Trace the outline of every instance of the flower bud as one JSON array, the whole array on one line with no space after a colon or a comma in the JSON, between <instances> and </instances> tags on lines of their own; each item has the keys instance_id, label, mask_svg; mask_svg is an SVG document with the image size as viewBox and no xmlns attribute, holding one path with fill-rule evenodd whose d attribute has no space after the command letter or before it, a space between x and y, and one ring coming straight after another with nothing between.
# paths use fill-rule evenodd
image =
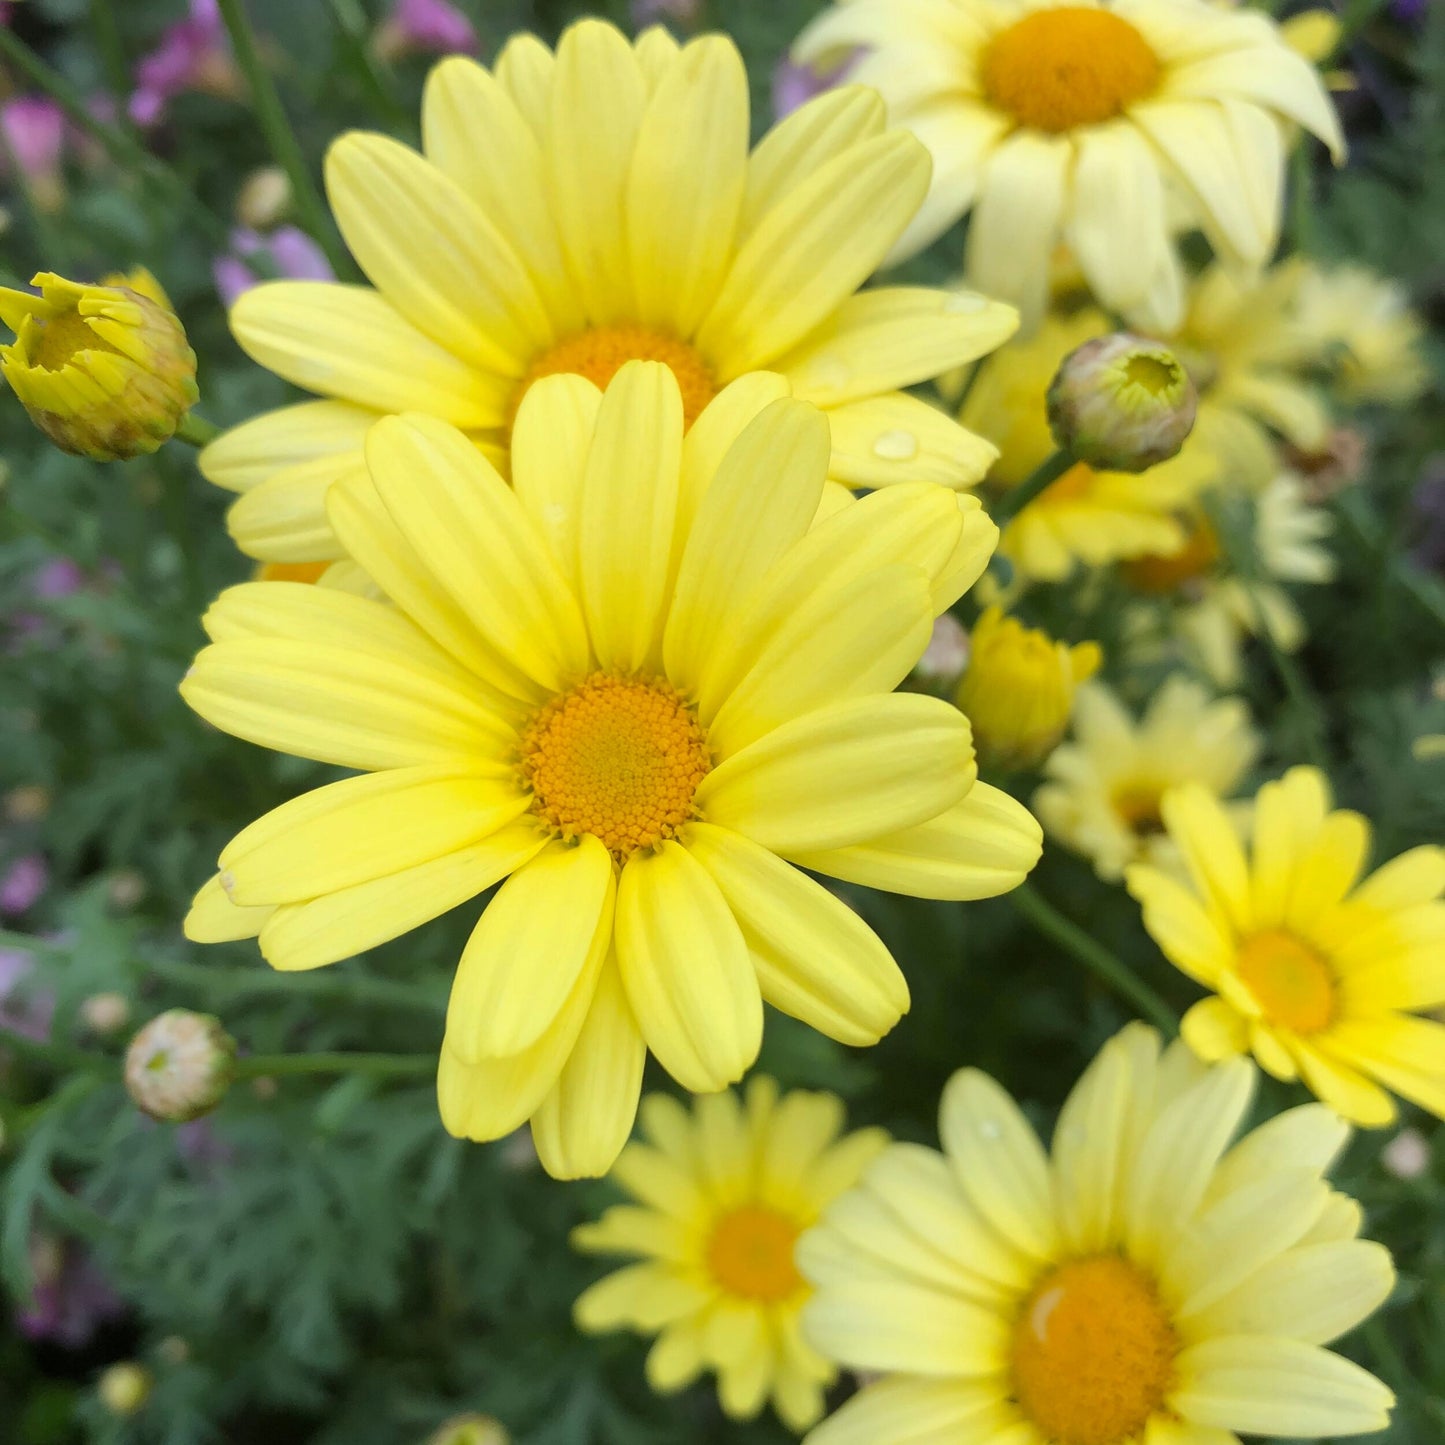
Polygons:
<instances>
[{"instance_id":1,"label":"flower bud","mask_svg":"<svg viewBox=\"0 0 1445 1445\"><path fill-rule=\"evenodd\" d=\"M967 663L969 655L969 640L967 632L952 614L944 613L935 619L931 638L926 649L912 671L912 679L915 684L927 690L952 691Z\"/></svg>"},{"instance_id":2,"label":"flower bud","mask_svg":"<svg viewBox=\"0 0 1445 1445\"><path fill-rule=\"evenodd\" d=\"M49 272L33 277L41 295L0 287L0 319L16 333L15 343L0 347L0 370L38 427L62 450L98 461L118 460L151 453L169 439L198 396L195 358L182 327L157 283L143 270L127 276L109 277L99 286L74 283Z\"/></svg>"},{"instance_id":3,"label":"flower bud","mask_svg":"<svg viewBox=\"0 0 1445 1445\"><path fill-rule=\"evenodd\" d=\"M135 1035L127 1051L124 1073L127 1090L138 1107L153 1118L171 1122L185 1122L200 1117L214 1108L226 1093L234 1074L235 1044L216 1018L176 1008L154 1018Z\"/></svg>"},{"instance_id":4,"label":"flower bud","mask_svg":"<svg viewBox=\"0 0 1445 1445\"><path fill-rule=\"evenodd\" d=\"M990 607L981 617L972 632L970 661L956 693L957 704L970 720L979 757L988 766L1003 769L1031 766L1043 760L1059 742L1068 725L1077 686L1097 671L1102 659L1098 644L1090 642L1069 646Z\"/></svg>"},{"instance_id":5,"label":"flower bud","mask_svg":"<svg viewBox=\"0 0 1445 1445\"><path fill-rule=\"evenodd\" d=\"M104 1037L114 1034L124 1027L130 1018L130 1002L124 995L117 992L104 992L86 997L79 1006L79 1018L88 1031L97 1036Z\"/></svg>"},{"instance_id":6,"label":"flower bud","mask_svg":"<svg viewBox=\"0 0 1445 1445\"><path fill-rule=\"evenodd\" d=\"M292 202L292 188L286 172L278 166L266 166L253 171L245 180L237 197L235 208L236 218L242 226L258 231L269 230L281 222L290 210Z\"/></svg>"},{"instance_id":7,"label":"flower bud","mask_svg":"<svg viewBox=\"0 0 1445 1445\"><path fill-rule=\"evenodd\" d=\"M102 1373L97 1384L97 1392L102 1403L111 1414L120 1417L128 1417L137 1413L145 1404L151 1393L153 1381L149 1371L135 1362L123 1362L111 1366Z\"/></svg>"},{"instance_id":8,"label":"flower bud","mask_svg":"<svg viewBox=\"0 0 1445 1445\"><path fill-rule=\"evenodd\" d=\"M429 1439L428 1445L510 1445L510 1436L504 1427L492 1417L479 1414L465 1414L453 1418L443 1423Z\"/></svg>"},{"instance_id":9,"label":"flower bud","mask_svg":"<svg viewBox=\"0 0 1445 1445\"><path fill-rule=\"evenodd\" d=\"M1141 472L1177 454L1194 424L1197 400L1196 389L1182 363L1166 345L1125 333L1115 333L1088 341L1064 357L1046 395L1049 425L1056 444L1076 458L1108 471Z\"/></svg>"}]
</instances>

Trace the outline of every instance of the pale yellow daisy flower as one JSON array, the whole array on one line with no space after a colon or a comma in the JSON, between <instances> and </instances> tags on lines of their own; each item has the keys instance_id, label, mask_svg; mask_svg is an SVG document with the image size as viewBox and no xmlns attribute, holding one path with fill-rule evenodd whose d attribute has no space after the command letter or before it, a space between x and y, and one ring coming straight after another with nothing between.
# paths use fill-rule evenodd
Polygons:
<instances>
[{"instance_id":1,"label":"pale yellow daisy flower","mask_svg":"<svg viewBox=\"0 0 1445 1445\"><path fill-rule=\"evenodd\" d=\"M900 390L988 352L1016 329L1014 310L974 294L908 286L858 291L909 221L928 189L929 155L908 132L887 129L879 97L855 86L818 98L773 129L750 154L748 82L734 42L714 34L680 47L658 28L632 43L608 23L585 19L564 32L555 54L529 34L507 43L491 71L464 57L448 57L431 72L423 101L423 155L380 134L351 133L334 142L326 162L327 191L342 235L374 287L291 281L269 282L242 295L230 314L233 333L251 358L325 400L285 408L242 425L205 449L200 466L211 482L241 494L227 522L240 548L262 560L305 561L342 555L323 503L332 480L363 475L362 438L379 415L411 410L460 426L505 475L513 417L538 377L571 372L603 386L627 359L660 360L675 372L689 423L729 381L766 369L786 376L793 394L826 410L832 433L831 476L855 488L929 480L960 488L978 481L994 451L942 413Z\"/></svg>"},{"instance_id":2,"label":"pale yellow daisy flower","mask_svg":"<svg viewBox=\"0 0 1445 1445\"><path fill-rule=\"evenodd\" d=\"M1206 1068L1179 1043L1162 1052L1155 1031L1134 1023L1105 1045L1062 1107L1049 1156L1011 1096L985 1074L964 1068L945 1087L940 1112L941 1153L916 1144L892 1144L800 1243L799 1262L817 1291L804 1312L804 1334L822 1354L876 1378L806 1438L809 1445L1238 1445L1236 1433L1310 1439L1384 1429L1394 1397L1378 1379L1324 1347L1359 1324L1388 1297L1395 1273L1383 1246L1358 1239L1361 1209L1324 1182L1350 1131L1328 1110L1313 1103L1278 1116L1232 1144L1248 1112L1258 1074L1244 1059Z\"/></svg>"},{"instance_id":3,"label":"pale yellow daisy flower","mask_svg":"<svg viewBox=\"0 0 1445 1445\"><path fill-rule=\"evenodd\" d=\"M1061 581L1079 566L1097 567L1136 556L1167 553L1184 545L1185 533L1175 514L1216 477L1212 456L1190 438L1177 456L1140 474L1101 471L1079 461L1008 523L1000 547L1025 581ZM1111 330L1105 316L1087 308L1074 314L1049 316L1035 335L1007 344L978 369L960 411L961 422L999 447L999 457L988 472L988 485L1005 491L1022 483L1057 450L1048 423L1045 396L1062 359L1080 345Z\"/></svg>"},{"instance_id":4,"label":"pale yellow daisy flower","mask_svg":"<svg viewBox=\"0 0 1445 1445\"><path fill-rule=\"evenodd\" d=\"M465 948L453 988L438 1080L443 1123L459 1137L498 1139L530 1119L543 1165L562 1177L606 1172L631 1129L647 1050L688 1090L708 1093L740 1077L758 1055L765 999L852 1046L876 1042L909 1006L908 986L887 950L855 913L799 868L921 896L960 899L1007 892L1038 859L1041 832L1025 808L976 779L968 721L942 699L893 692L928 645L932 620L982 573L997 534L975 499L927 483L883 489L825 516L828 423L810 404L769 397L766 376L734 383L684 436L683 397L667 365L634 361L601 394L580 377L547 378L529 391L516 418L510 487L463 433L432 416L385 418L366 438L367 475L333 485L327 511L339 537L389 601L301 583L250 583L224 593L205 618L211 640L181 684L186 701L212 724L261 745L359 772L278 807L231 840L185 924L197 941L257 936L264 957L282 971L322 966L397 936L501 883Z\"/></svg>"},{"instance_id":5,"label":"pale yellow daisy flower","mask_svg":"<svg viewBox=\"0 0 1445 1445\"><path fill-rule=\"evenodd\" d=\"M1397 1111L1388 1089L1445 1118L1445 1025L1413 1014L1445 1005L1445 848L1423 846L1399 855L1362 879L1371 841L1370 823L1356 812L1332 809L1328 782L1318 769L1298 766L1258 792L1248 857L1215 798L1195 784L1165 795L1162 820L1188 866L1188 884L1141 863L1125 873L1129 890L1142 906L1145 925L1170 961L1218 996L1196 1004L1184 1020L1184 1037L1201 1057L1215 1059L1248 1051L1276 1078L1301 1078L1323 1100L1355 1123L1377 1128L1393 1121Z\"/></svg>"},{"instance_id":6,"label":"pale yellow daisy flower","mask_svg":"<svg viewBox=\"0 0 1445 1445\"><path fill-rule=\"evenodd\" d=\"M707 1370L717 1374L719 1403L732 1419L752 1419L770 1402L787 1427L802 1431L822 1417L824 1391L836 1378L836 1369L801 1338L797 1320L811 1293L794 1260L796 1242L888 1143L886 1132L871 1128L843 1135L843 1103L833 1094L793 1091L780 1097L772 1079L753 1077L742 1102L731 1090L696 1100L691 1113L673 1097L654 1094L643 1100L639 1116L648 1141L630 1143L610 1174L635 1202L610 1207L599 1221L573 1230L572 1243L586 1252L635 1256L639 1261L604 1277L577 1299L577 1325L591 1333L627 1328L658 1337L645 1362L648 1384L663 1394L681 1389Z\"/></svg>"},{"instance_id":7,"label":"pale yellow daisy flower","mask_svg":"<svg viewBox=\"0 0 1445 1445\"><path fill-rule=\"evenodd\" d=\"M1044 766L1048 781L1033 794L1032 807L1048 834L1091 860L1101 879L1118 880L1127 864L1141 860L1172 869L1179 859L1165 832L1160 811L1163 794L1176 785L1195 781L1216 797L1229 798L1257 757L1261 745L1244 703L1238 698L1213 698L1202 685L1178 673L1169 677L1150 700L1144 716L1136 721L1113 690L1100 681L1083 684L1075 698L1071 739L1055 749Z\"/></svg>"},{"instance_id":8,"label":"pale yellow daisy flower","mask_svg":"<svg viewBox=\"0 0 1445 1445\"><path fill-rule=\"evenodd\" d=\"M1173 236L1180 225L1202 229L1218 255L1235 267L1265 265L1278 243L1284 162L1297 122L1343 155L1344 141L1332 103L1315 69L1287 45L1274 21L1256 11L1229 11L1200 0L945 0L853 0L828 9L806 29L792 50L796 62L824 67L861 49L849 78L879 89L895 122L912 128L935 158L929 198L893 250L894 260L914 253L971 212L965 267L972 285L1018 304L1032 325L1046 309L1050 257L1060 240L1072 250L1098 302L1145 328L1173 328L1182 316L1183 278Z\"/></svg>"}]
</instances>

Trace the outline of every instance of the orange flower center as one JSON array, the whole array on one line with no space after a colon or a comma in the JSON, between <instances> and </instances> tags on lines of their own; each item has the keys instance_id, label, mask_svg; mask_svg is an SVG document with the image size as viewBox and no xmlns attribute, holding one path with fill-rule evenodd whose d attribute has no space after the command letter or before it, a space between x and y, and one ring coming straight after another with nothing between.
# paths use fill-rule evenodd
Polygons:
<instances>
[{"instance_id":1,"label":"orange flower center","mask_svg":"<svg viewBox=\"0 0 1445 1445\"><path fill-rule=\"evenodd\" d=\"M1089 496L1093 488L1095 472L1087 463L1077 462L1044 490L1037 500L1043 504L1077 501Z\"/></svg>"},{"instance_id":2,"label":"orange flower center","mask_svg":"<svg viewBox=\"0 0 1445 1445\"><path fill-rule=\"evenodd\" d=\"M999 33L988 46L982 60L982 85L989 100L1024 126L1053 133L1107 121L1156 89L1162 72L1158 58L1135 26L1107 10L1083 6L1063 6L1034 12Z\"/></svg>"},{"instance_id":3,"label":"orange flower center","mask_svg":"<svg viewBox=\"0 0 1445 1445\"><path fill-rule=\"evenodd\" d=\"M1239 949L1236 970L1270 1022L1306 1036L1327 1028L1335 1018L1338 992L1334 974L1325 958L1313 947L1285 930L1267 930L1245 939Z\"/></svg>"},{"instance_id":4,"label":"orange flower center","mask_svg":"<svg viewBox=\"0 0 1445 1445\"><path fill-rule=\"evenodd\" d=\"M710 366L694 347L662 331L640 325L620 324L593 328L562 341L533 361L518 387L513 414L530 386L543 376L568 373L582 375L603 390L625 363L632 360L651 360L667 364L677 380L682 397L685 424L689 427L718 391Z\"/></svg>"},{"instance_id":5,"label":"orange flower center","mask_svg":"<svg viewBox=\"0 0 1445 1445\"><path fill-rule=\"evenodd\" d=\"M1145 783L1132 783L1120 786L1112 795L1113 808L1131 831L1141 838L1161 834L1165 831L1160 809L1162 790L1159 786Z\"/></svg>"},{"instance_id":6,"label":"orange flower center","mask_svg":"<svg viewBox=\"0 0 1445 1445\"><path fill-rule=\"evenodd\" d=\"M805 1285L794 1263L794 1248L800 1231L792 1221L771 1208L747 1204L720 1218L706 1247L706 1264L719 1286L736 1297L773 1303L788 1298Z\"/></svg>"},{"instance_id":7,"label":"orange flower center","mask_svg":"<svg viewBox=\"0 0 1445 1445\"><path fill-rule=\"evenodd\" d=\"M290 581L304 583L316 583L333 564L329 561L285 562L264 562L256 569L256 580L271 581Z\"/></svg>"},{"instance_id":8,"label":"orange flower center","mask_svg":"<svg viewBox=\"0 0 1445 1445\"><path fill-rule=\"evenodd\" d=\"M597 673L545 704L524 732L521 747L522 777L533 793L533 811L565 840L591 833L606 845L620 864L635 851L673 837L694 814L693 798L712 763L702 728L682 697L664 680Z\"/></svg>"},{"instance_id":9,"label":"orange flower center","mask_svg":"<svg viewBox=\"0 0 1445 1445\"><path fill-rule=\"evenodd\" d=\"M1046 1274L1025 1302L1014 1332L1012 1351L1013 1386L1018 1403L1037 1431L1053 1445L1120 1445L1139 1436L1171 1388L1179 1339L1149 1277L1116 1253L1071 1260Z\"/></svg>"},{"instance_id":10,"label":"orange flower center","mask_svg":"<svg viewBox=\"0 0 1445 1445\"><path fill-rule=\"evenodd\" d=\"M1186 537L1183 547L1173 555L1149 554L1121 563L1120 571L1127 583L1138 591L1153 595L1166 595L1208 574L1220 557L1218 540L1213 530L1203 518L1184 519Z\"/></svg>"}]
</instances>

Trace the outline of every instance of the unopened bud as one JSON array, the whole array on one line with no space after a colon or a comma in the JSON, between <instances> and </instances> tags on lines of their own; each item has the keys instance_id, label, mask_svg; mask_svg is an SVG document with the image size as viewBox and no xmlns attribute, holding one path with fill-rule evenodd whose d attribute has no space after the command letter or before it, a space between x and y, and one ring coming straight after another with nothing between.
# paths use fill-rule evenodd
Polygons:
<instances>
[{"instance_id":1,"label":"unopened bud","mask_svg":"<svg viewBox=\"0 0 1445 1445\"><path fill-rule=\"evenodd\" d=\"M88 997L80 1003L79 1012L81 1021L90 1032L98 1036L108 1036L123 1028L129 1020L131 1011L129 1000L119 992L102 992Z\"/></svg>"},{"instance_id":2,"label":"unopened bud","mask_svg":"<svg viewBox=\"0 0 1445 1445\"><path fill-rule=\"evenodd\" d=\"M1408 1127L1401 1130L1384 1148L1381 1155L1381 1161L1386 1170L1397 1179L1410 1181L1420 1178L1428 1171L1431 1161L1431 1151L1429 1141L1417 1130Z\"/></svg>"},{"instance_id":3,"label":"unopened bud","mask_svg":"<svg viewBox=\"0 0 1445 1445\"><path fill-rule=\"evenodd\" d=\"M40 784L27 784L13 789L4 796L4 813L7 820L17 823L37 822L44 818L50 809L51 797L49 790Z\"/></svg>"},{"instance_id":4,"label":"unopened bud","mask_svg":"<svg viewBox=\"0 0 1445 1445\"><path fill-rule=\"evenodd\" d=\"M113 874L107 886L108 899L116 908L129 909L133 908L144 899L148 891L148 886L144 875L134 869L122 869Z\"/></svg>"},{"instance_id":5,"label":"unopened bud","mask_svg":"<svg viewBox=\"0 0 1445 1445\"><path fill-rule=\"evenodd\" d=\"M62 450L98 461L118 460L151 453L172 437L181 420L197 400L196 359L180 323L153 278L139 270L129 276L111 277L98 286L74 283L49 272L32 278L41 295L0 287L0 319L16 333L15 343L0 347L0 370L38 427Z\"/></svg>"},{"instance_id":6,"label":"unopened bud","mask_svg":"<svg viewBox=\"0 0 1445 1445\"><path fill-rule=\"evenodd\" d=\"M1077 459L1107 471L1141 472L1177 454L1194 424L1197 401L1195 388L1183 364L1166 345L1126 333L1115 333L1087 341L1063 359L1046 395L1049 423L1056 444Z\"/></svg>"},{"instance_id":7,"label":"unopened bud","mask_svg":"<svg viewBox=\"0 0 1445 1445\"><path fill-rule=\"evenodd\" d=\"M216 1018L176 1008L154 1018L136 1034L126 1054L124 1074L127 1090L138 1107L153 1118L171 1122L186 1122L212 1111L226 1093L234 1074L235 1044Z\"/></svg>"},{"instance_id":8,"label":"unopened bud","mask_svg":"<svg viewBox=\"0 0 1445 1445\"><path fill-rule=\"evenodd\" d=\"M157 1355L166 1365L177 1366L185 1364L190 1358L191 1352L189 1344L182 1336L171 1335L162 1339L157 1346Z\"/></svg>"},{"instance_id":9,"label":"unopened bud","mask_svg":"<svg viewBox=\"0 0 1445 1445\"><path fill-rule=\"evenodd\" d=\"M443 1423L429 1439L428 1445L510 1445L510 1435L500 1422L489 1416L477 1414L467 1414L455 1417Z\"/></svg>"},{"instance_id":10,"label":"unopened bud","mask_svg":"<svg viewBox=\"0 0 1445 1445\"><path fill-rule=\"evenodd\" d=\"M967 632L954 616L946 613L935 619L931 638L925 651L913 670L914 681L925 688L952 691L969 660L969 640Z\"/></svg>"},{"instance_id":11,"label":"unopened bud","mask_svg":"<svg viewBox=\"0 0 1445 1445\"><path fill-rule=\"evenodd\" d=\"M135 1362L125 1362L110 1366L101 1375L97 1384L97 1392L102 1403L111 1414L120 1417L128 1417L135 1414L143 1407L150 1395L153 1383L150 1372Z\"/></svg>"},{"instance_id":12,"label":"unopened bud","mask_svg":"<svg viewBox=\"0 0 1445 1445\"><path fill-rule=\"evenodd\" d=\"M290 181L284 170L276 166L267 166L255 170L246 178L237 197L235 209L236 218L241 225L255 231L269 231L285 218L291 206L292 192Z\"/></svg>"},{"instance_id":13,"label":"unopened bud","mask_svg":"<svg viewBox=\"0 0 1445 1445\"><path fill-rule=\"evenodd\" d=\"M1101 653L1097 643L1085 642L1072 647L989 607L972 632L970 658L956 695L957 704L970 720L978 753L987 766L1009 769L1031 766L1043 760L1060 741L1068 725L1078 684L1090 677L1100 666Z\"/></svg>"}]
</instances>

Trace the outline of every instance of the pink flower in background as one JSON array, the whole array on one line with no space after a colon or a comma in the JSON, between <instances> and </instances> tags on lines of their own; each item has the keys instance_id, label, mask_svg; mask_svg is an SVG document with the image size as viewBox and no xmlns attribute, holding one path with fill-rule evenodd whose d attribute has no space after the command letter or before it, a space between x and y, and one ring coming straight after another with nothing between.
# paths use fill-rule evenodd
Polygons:
<instances>
[{"instance_id":1,"label":"pink flower in background","mask_svg":"<svg viewBox=\"0 0 1445 1445\"><path fill-rule=\"evenodd\" d=\"M475 54L478 48L477 34L467 17L446 0L395 0L390 13L378 28L373 43L377 53L387 59L413 51L448 53L459 52Z\"/></svg>"},{"instance_id":2,"label":"pink flower in background","mask_svg":"<svg viewBox=\"0 0 1445 1445\"><path fill-rule=\"evenodd\" d=\"M86 584L85 574L73 560L63 557L57 557L43 564L36 572L32 580L32 595L39 599L50 600L71 596L83 590Z\"/></svg>"},{"instance_id":3,"label":"pink flower in background","mask_svg":"<svg viewBox=\"0 0 1445 1445\"><path fill-rule=\"evenodd\" d=\"M306 234L294 226L283 226L266 236L249 229L241 228L233 231L230 238L231 250L213 261L213 278L223 304L228 307L243 293L260 283L263 278L246 261L262 255L268 256L276 274L285 279L332 281L335 276L320 247Z\"/></svg>"},{"instance_id":4,"label":"pink flower in background","mask_svg":"<svg viewBox=\"0 0 1445 1445\"><path fill-rule=\"evenodd\" d=\"M775 120L780 120L816 96L845 80L861 52L856 52L841 65L824 73L793 64L785 55L776 65L772 77L772 103Z\"/></svg>"},{"instance_id":5,"label":"pink flower in background","mask_svg":"<svg viewBox=\"0 0 1445 1445\"><path fill-rule=\"evenodd\" d=\"M6 143L0 149L0 171L7 169L12 155L38 204L46 212L58 209L64 198L62 163L68 127L64 113L54 101L39 96L19 96L0 105L0 127Z\"/></svg>"},{"instance_id":6,"label":"pink flower in background","mask_svg":"<svg viewBox=\"0 0 1445 1445\"><path fill-rule=\"evenodd\" d=\"M8 1031L36 1041L45 1041L49 1037L55 1006L54 991L44 987L26 989L23 985L33 970L33 962L27 953L14 949L0 949L0 1033Z\"/></svg>"},{"instance_id":7,"label":"pink flower in background","mask_svg":"<svg viewBox=\"0 0 1445 1445\"><path fill-rule=\"evenodd\" d=\"M189 17L167 28L157 48L142 58L136 68L136 88L127 107L132 121L146 128L160 123L168 105L175 96L191 90L232 99L244 95L244 85L232 57L226 32L215 0L190 0Z\"/></svg>"},{"instance_id":8,"label":"pink flower in background","mask_svg":"<svg viewBox=\"0 0 1445 1445\"><path fill-rule=\"evenodd\" d=\"M19 915L29 910L45 892L49 883L49 868L43 856L36 853L23 855L12 862L0 874L0 915Z\"/></svg>"},{"instance_id":9,"label":"pink flower in background","mask_svg":"<svg viewBox=\"0 0 1445 1445\"><path fill-rule=\"evenodd\" d=\"M92 1259L76 1244L36 1232L30 1240L30 1263L36 1282L29 1302L17 1312L17 1323L22 1334L31 1340L46 1341L74 1350L86 1344L101 1325L123 1313L125 1306Z\"/></svg>"},{"instance_id":10,"label":"pink flower in background","mask_svg":"<svg viewBox=\"0 0 1445 1445\"><path fill-rule=\"evenodd\" d=\"M0 0L0 26L8 26L12 16L12 5L5 0Z\"/></svg>"}]
</instances>

